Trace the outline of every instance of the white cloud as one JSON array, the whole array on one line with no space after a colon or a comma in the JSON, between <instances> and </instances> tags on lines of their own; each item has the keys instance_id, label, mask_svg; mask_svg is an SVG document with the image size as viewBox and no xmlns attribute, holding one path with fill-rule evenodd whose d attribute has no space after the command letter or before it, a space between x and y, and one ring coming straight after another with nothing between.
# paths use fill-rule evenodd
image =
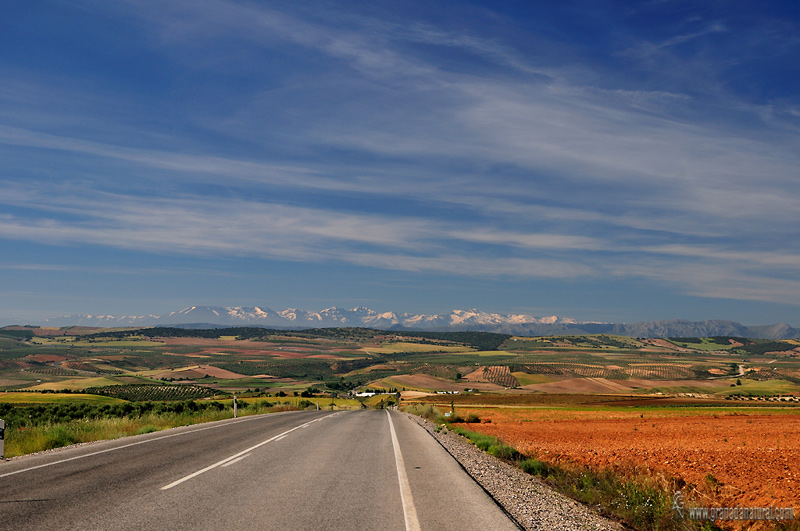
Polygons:
<instances>
[{"instance_id":1,"label":"white cloud","mask_svg":"<svg viewBox=\"0 0 800 531\"><path fill-rule=\"evenodd\" d=\"M384 269L495 277L558 278L642 277L705 296L784 301L799 293L795 281L775 275L799 267L796 233L800 220L798 133L792 107L754 128L747 122L766 110L724 94L710 109L701 109L710 91L681 92L680 85L633 88L579 63L544 69L500 37L494 40L420 24L410 25L352 18L341 21L325 13L303 17L302 7L287 7L285 12L252 3L207 0L169 2L83 3L95 10L119 10L135 18L148 50L188 77L202 68L226 73L226 49L233 59L240 45L255 55L300 56L309 63L290 71L261 72L256 61L237 73L257 87L249 91L212 91L185 115L176 111L176 132L139 122L115 124L114 140L100 141L107 93L90 121L85 108L57 115L58 127L49 128L43 100L59 100L58 88L38 93L29 111L17 110L0 129L0 142L8 154L20 147L79 161L92 169L68 179L47 172L1 176L0 201L9 210L0 216L0 237L54 244L93 244L162 253L221 254L316 262L330 260ZM669 55L668 66L680 74L681 61L670 49L728 30L718 23L633 50L647 57ZM482 69L455 68L410 49L422 43L481 58L504 75L485 75ZM0 89L0 101L24 102L24 90ZM228 197L208 197L200 190L211 185L228 188ZM153 190L167 179L175 184L169 197ZM57 186L61 196L36 191L37 186ZM222 149L206 139L216 135L225 141ZM782 240L786 249L760 252ZM196 123L204 125L202 136L190 131ZM269 79L248 78L249 68ZM277 189L291 199L271 199ZM160 134L164 148L151 147ZM209 47L221 57L204 57Z\"/></svg>"}]
</instances>

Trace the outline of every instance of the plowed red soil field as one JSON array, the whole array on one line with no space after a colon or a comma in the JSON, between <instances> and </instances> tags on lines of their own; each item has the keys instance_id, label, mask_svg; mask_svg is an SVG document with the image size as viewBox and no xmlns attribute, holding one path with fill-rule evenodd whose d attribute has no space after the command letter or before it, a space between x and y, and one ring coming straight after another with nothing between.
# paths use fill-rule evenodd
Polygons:
<instances>
[{"instance_id":1,"label":"plowed red soil field","mask_svg":"<svg viewBox=\"0 0 800 531\"><path fill-rule=\"evenodd\" d=\"M665 416L664 414L635 413L622 418L608 418L616 415L605 412L572 411L563 417L552 410L526 411L476 410L485 423L462 425L468 429L498 437L523 453L551 463L580 463L596 469L612 468L629 471L637 466L653 475L662 475L666 478L682 478L687 485L703 486L701 490L714 495L713 506L794 507L796 515L800 510L800 415L783 413L771 414L735 414L727 413Z\"/></svg>"}]
</instances>

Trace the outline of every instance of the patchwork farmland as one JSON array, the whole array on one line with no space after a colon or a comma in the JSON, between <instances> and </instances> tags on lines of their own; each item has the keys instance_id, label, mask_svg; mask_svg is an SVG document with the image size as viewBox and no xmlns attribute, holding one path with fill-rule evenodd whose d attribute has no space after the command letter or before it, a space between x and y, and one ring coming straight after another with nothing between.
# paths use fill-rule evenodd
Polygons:
<instances>
[{"instance_id":1,"label":"patchwork farmland","mask_svg":"<svg viewBox=\"0 0 800 531\"><path fill-rule=\"evenodd\" d=\"M20 453L87 440L144 432L182 424L228 417L235 394L243 411L250 413L321 407L335 409L382 407L396 404L399 392L403 408L428 404L451 412L453 421L470 417L469 429L498 438L548 470L559 488L580 498L580 485L588 473L655 488L660 496L679 485L716 503L790 503L796 490L797 414L800 409L800 343L792 341L771 341L721 337L640 339L617 336L518 337L481 333L397 333L359 328L286 331L249 328L213 330L190 330L165 328L115 329L5 327L0 330L0 412L11 419L40 419L36 425L9 432ZM772 469L762 482L737 482L730 459L736 458L746 470ZM74 423L82 414L101 427L89 434L90 422ZM639 529L652 529L624 516L617 516ZM725 434L716 436L713 427L725 426ZM758 426L765 430L760 438L751 431ZM597 502L613 513L611 502Z\"/></svg>"}]
</instances>

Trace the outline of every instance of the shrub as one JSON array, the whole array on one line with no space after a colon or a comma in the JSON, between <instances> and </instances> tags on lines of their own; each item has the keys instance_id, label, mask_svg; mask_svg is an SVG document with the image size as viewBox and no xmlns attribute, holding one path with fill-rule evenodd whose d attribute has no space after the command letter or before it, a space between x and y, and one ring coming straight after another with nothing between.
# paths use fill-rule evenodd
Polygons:
<instances>
[{"instance_id":1,"label":"shrub","mask_svg":"<svg viewBox=\"0 0 800 531\"><path fill-rule=\"evenodd\" d=\"M536 459L528 459L521 461L519 465L520 469L529 474L544 477L549 476L553 470L548 464Z\"/></svg>"},{"instance_id":2,"label":"shrub","mask_svg":"<svg viewBox=\"0 0 800 531\"><path fill-rule=\"evenodd\" d=\"M442 422L444 418L442 412L434 406L429 404L425 405L417 404L413 404L403 409L408 413L419 416L437 424Z\"/></svg>"},{"instance_id":3,"label":"shrub","mask_svg":"<svg viewBox=\"0 0 800 531\"><path fill-rule=\"evenodd\" d=\"M501 459L509 461L516 461L521 457L520 453L512 446L503 443L498 440L498 441L490 445L487 451L489 454Z\"/></svg>"}]
</instances>

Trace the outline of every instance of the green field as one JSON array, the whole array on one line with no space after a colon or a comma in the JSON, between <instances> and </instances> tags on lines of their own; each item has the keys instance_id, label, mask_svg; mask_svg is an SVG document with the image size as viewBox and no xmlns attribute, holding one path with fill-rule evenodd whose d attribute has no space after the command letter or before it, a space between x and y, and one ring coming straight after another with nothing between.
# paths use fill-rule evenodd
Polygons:
<instances>
[{"instance_id":1,"label":"green field","mask_svg":"<svg viewBox=\"0 0 800 531\"><path fill-rule=\"evenodd\" d=\"M90 347L95 348L102 347L125 348L137 348L163 346L163 342L148 340L144 338L130 338L122 340L104 340L87 338L83 339L73 336L64 336L62 337L35 337L30 340L30 344L43 346L52 345L67 345L73 347Z\"/></svg>"},{"instance_id":2,"label":"green field","mask_svg":"<svg viewBox=\"0 0 800 531\"><path fill-rule=\"evenodd\" d=\"M740 386L731 387L730 385L719 391L719 395L733 395L738 394L754 396L765 396L788 395L797 393L798 389L798 385L794 383L778 379L763 381L758 381L741 379L742 385Z\"/></svg>"}]
</instances>

